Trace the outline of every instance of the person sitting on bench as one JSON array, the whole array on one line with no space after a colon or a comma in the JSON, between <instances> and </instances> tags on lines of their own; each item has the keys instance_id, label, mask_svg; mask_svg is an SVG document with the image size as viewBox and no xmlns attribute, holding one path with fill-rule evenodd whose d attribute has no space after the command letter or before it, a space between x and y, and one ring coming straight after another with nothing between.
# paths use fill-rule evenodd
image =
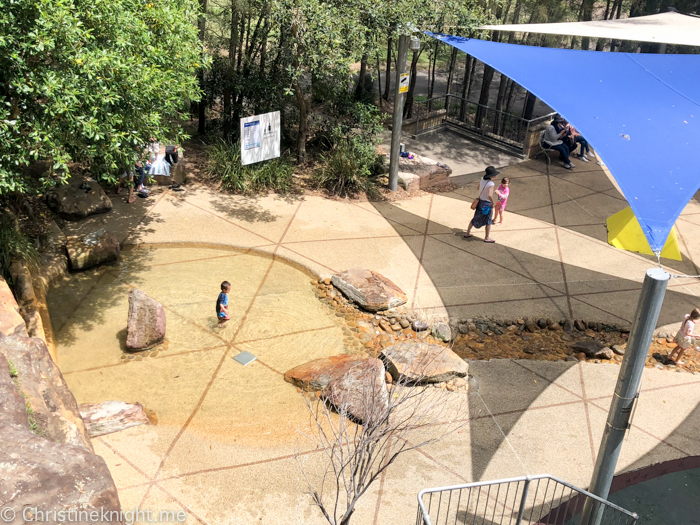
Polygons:
<instances>
[{"instance_id":1,"label":"person sitting on bench","mask_svg":"<svg viewBox=\"0 0 700 525\"><path fill-rule=\"evenodd\" d=\"M564 163L564 168L569 169L575 168L574 166L570 161L570 149L562 140L567 134L567 130L563 127L564 121L561 116L556 115L553 121L546 129L544 133L542 146L546 149L550 149L558 151L561 159ZM559 126L562 131L557 131Z\"/></svg>"}]
</instances>

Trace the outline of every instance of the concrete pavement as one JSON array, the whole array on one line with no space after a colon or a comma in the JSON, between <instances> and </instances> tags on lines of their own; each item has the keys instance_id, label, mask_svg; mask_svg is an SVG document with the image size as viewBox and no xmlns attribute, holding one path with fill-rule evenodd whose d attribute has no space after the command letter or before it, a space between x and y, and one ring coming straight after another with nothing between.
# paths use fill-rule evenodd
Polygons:
<instances>
[{"instance_id":1,"label":"concrete pavement","mask_svg":"<svg viewBox=\"0 0 700 525\"><path fill-rule=\"evenodd\" d=\"M323 457L298 434L309 426L303 398L279 375L291 366L344 351L342 326L313 296L308 273L329 274L355 266L369 267L395 281L409 296L409 304L431 317L491 315L500 317L537 316L567 317L630 324L645 270L655 264L650 258L614 249L606 243L605 218L627 205L599 166L579 163L573 173L554 166L548 176L541 160L503 168L502 174L511 178L511 197L503 226L492 229L496 245L460 238L473 213L468 209L480 174L465 175L465 186L446 193L426 193L395 202L340 201L315 196L243 198L191 185L182 193L163 191L131 208L119 202L111 214L92 218L75 228L110 227L116 220L127 248L122 264L71 276L52 289L49 299L56 334L59 365L79 402L137 401L158 414L159 425L138 427L94 440L96 451L104 456L115 478L124 508L184 510L188 523L226 524L271 523L323 523L322 515L310 503L297 461L305 460L312 470ZM479 386L468 393L460 430L441 442L403 455L361 500L353 524L414 523L417 491L432 486L547 472L583 487L588 485L618 370L617 365L500 360L470 363ZM647 368L633 426L624 445L618 469L619 473L661 461L700 455L700 375ZM137 285L163 303L168 312L168 348L143 360L121 364L127 290ZM684 260L668 264L673 273L696 274L700 251L700 204L693 199L677 224ZM659 324L673 329L695 305L700 285L693 279L672 281ZM234 281L233 320L221 330L212 319L213 304L222 278ZM245 369L230 359L244 349L260 357Z\"/></svg>"}]
</instances>

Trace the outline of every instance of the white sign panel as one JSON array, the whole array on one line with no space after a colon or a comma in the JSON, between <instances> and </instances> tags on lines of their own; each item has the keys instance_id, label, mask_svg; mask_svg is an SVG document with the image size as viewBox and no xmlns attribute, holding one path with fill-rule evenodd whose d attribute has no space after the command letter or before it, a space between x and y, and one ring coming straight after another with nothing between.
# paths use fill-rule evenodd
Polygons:
<instances>
[{"instance_id":1,"label":"white sign panel","mask_svg":"<svg viewBox=\"0 0 700 525\"><path fill-rule=\"evenodd\" d=\"M242 165L246 165L280 157L280 111L242 118L240 120L241 152L241 161Z\"/></svg>"}]
</instances>

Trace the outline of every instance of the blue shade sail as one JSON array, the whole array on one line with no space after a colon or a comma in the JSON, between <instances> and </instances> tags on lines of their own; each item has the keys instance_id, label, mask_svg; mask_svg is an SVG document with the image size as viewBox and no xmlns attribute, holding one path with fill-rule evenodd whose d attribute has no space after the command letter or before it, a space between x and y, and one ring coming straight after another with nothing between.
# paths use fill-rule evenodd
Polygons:
<instances>
[{"instance_id":1,"label":"blue shade sail","mask_svg":"<svg viewBox=\"0 0 700 525\"><path fill-rule=\"evenodd\" d=\"M572 123L594 148L617 182L631 207L653 251L660 253L677 218L700 187L700 55L632 54L545 48L508 44L454 36L428 33L427 34L471 55L512 79L534 94Z\"/></svg>"}]
</instances>

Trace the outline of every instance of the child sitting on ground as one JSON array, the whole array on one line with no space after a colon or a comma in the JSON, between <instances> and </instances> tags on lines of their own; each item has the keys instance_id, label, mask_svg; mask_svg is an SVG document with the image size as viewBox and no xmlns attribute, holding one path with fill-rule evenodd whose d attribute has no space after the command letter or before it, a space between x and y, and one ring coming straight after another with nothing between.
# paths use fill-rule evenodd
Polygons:
<instances>
[{"instance_id":1,"label":"child sitting on ground","mask_svg":"<svg viewBox=\"0 0 700 525\"><path fill-rule=\"evenodd\" d=\"M503 213L505 210L507 202L509 195L509 178L505 177L501 180L501 184L495 192L498 198L495 207L495 213L493 221L493 224L500 225L503 221Z\"/></svg>"},{"instance_id":2,"label":"child sitting on ground","mask_svg":"<svg viewBox=\"0 0 700 525\"><path fill-rule=\"evenodd\" d=\"M680 360L685 351L693 346L693 339L697 340L699 336L692 336L695 324L700 324L700 309L695 308L690 314L686 315L681 327L675 337L675 341L677 345L669 355L669 358L677 365L685 364Z\"/></svg>"},{"instance_id":3,"label":"child sitting on ground","mask_svg":"<svg viewBox=\"0 0 700 525\"><path fill-rule=\"evenodd\" d=\"M216 311L219 322L223 322L231 319L230 318L228 312L228 294L231 288L231 284L227 281L221 282L221 292L217 298L216 307Z\"/></svg>"}]
</instances>

